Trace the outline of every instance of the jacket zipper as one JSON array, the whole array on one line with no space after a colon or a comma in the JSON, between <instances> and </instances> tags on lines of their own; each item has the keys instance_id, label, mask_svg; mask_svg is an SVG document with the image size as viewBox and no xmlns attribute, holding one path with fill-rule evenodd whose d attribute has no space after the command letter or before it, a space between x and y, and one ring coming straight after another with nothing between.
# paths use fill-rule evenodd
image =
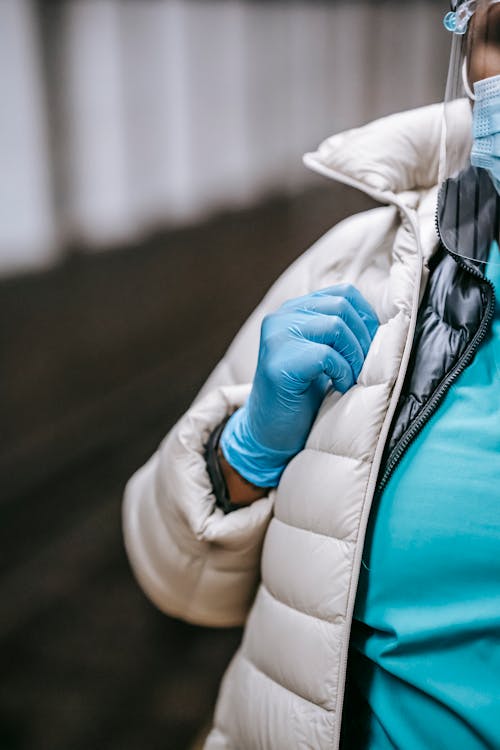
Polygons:
<instances>
[{"instance_id":1,"label":"jacket zipper","mask_svg":"<svg viewBox=\"0 0 500 750\"><path fill-rule=\"evenodd\" d=\"M319 173L359 190L381 203L391 205L399 210L406 218L413 231L418 249L418 253L420 260L422 256L419 237L419 233L411 212L404 202L397 199L393 194L389 194L369 188L361 182L329 168L323 168L309 162L305 161L306 165ZM346 615L346 644L342 647L339 660L338 691L336 705L337 715L341 717L344 698L345 683L347 668L349 634L354 608L354 596L349 592ZM355 588L357 576L361 567L362 555L362 545L355 554L353 562L353 575L351 579L351 593ZM371 477L366 492L370 499L370 505L374 498L377 481ZM333 739L333 748L338 750L340 739L341 721L337 721ZM364 535L368 519L368 513L364 512L360 520L360 534ZM418 310L414 309L412 313L412 321L416 317ZM377 450L374 459L380 465L381 457L377 457ZM386 433L384 441L388 440ZM417 284L420 285L420 276ZM420 290L416 290L417 296Z\"/></svg>"},{"instance_id":2,"label":"jacket zipper","mask_svg":"<svg viewBox=\"0 0 500 750\"><path fill-rule=\"evenodd\" d=\"M469 345L464 352L455 366L449 373L431 397L419 415L391 452L383 473L377 485L375 497L379 496L387 484L390 477L406 451L426 423L436 411L447 391L471 362L476 352L486 336L489 327L494 314L495 306L495 291L492 282L482 274L448 249L441 238L436 211L436 229L441 242L447 252L454 257L458 265L467 272L481 281L483 285L489 289L488 299L486 309L479 326Z\"/></svg>"}]
</instances>

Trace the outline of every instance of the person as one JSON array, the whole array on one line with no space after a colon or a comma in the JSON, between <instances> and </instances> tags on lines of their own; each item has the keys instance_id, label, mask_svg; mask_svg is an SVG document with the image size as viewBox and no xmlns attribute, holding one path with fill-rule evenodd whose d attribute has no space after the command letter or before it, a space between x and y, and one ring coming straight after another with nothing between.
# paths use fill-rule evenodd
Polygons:
<instances>
[{"instance_id":1,"label":"person","mask_svg":"<svg viewBox=\"0 0 500 750\"><path fill-rule=\"evenodd\" d=\"M500 153L500 3L489 0L458 0L444 20L454 37L445 103L392 116L328 139L304 160L308 167L363 191L383 205L335 226L286 270L248 320L186 414L176 424L153 457L128 483L123 504L126 548L139 583L161 610L194 623L213 626L246 625L242 642L223 680L206 750L272 750L352 748L382 749L499 748L500 675L500 312L493 289L500 284L499 219Z\"/></svg>"}]
</instances>

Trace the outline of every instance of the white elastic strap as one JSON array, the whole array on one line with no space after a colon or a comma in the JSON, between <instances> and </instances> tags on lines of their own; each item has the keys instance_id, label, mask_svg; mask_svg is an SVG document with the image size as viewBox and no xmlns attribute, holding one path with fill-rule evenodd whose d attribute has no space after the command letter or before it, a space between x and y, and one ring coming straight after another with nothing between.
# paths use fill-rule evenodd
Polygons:
<instances>
[{"instance_id":1,"label":"white elastic strap","mask_svg":"<svg viewBox=\"0 0 500 750\"><path fill-rule=\"evenodd\" d=\"M462 71L462 79L463 85L465 92L469 99L475 102L476 97L471 88L468 80L467 67L467 58L465 57L463 62Z\"/></svg>"}]
</instances>

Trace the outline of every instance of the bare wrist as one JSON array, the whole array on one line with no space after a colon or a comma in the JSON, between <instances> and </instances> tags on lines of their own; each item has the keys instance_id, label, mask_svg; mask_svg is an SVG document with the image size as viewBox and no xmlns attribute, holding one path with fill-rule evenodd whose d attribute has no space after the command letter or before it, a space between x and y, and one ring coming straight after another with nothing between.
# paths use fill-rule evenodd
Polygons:
<instances>
[{"instance_id":1,"label":"bare wrist","mask_svg":"<svg viewBox=\"0 0 500 750\"><path fill-rule=\"evenodd\" d=\"M248 481L237 472L228 462L219 446L217 453L217 457L223 474L226 485L229 498L231 502L236 505L248 505L261 498L267 493L267 489L253 484Z\"/></svg>"}]
</instances>

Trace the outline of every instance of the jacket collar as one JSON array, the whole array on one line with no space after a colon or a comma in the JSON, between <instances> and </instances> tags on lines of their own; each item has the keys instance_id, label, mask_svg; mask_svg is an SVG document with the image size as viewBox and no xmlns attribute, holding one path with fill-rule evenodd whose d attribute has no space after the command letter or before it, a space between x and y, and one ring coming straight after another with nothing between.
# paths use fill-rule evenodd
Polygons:
<instances>
[{"instance_id":1,"label":"jacket collar","mask_svg":"<svg viewBox=\"0 0 500 750\"><path fill-rule=\"evenodd\" d=\"M365 126L334 135L322 142L317 151L305 154L303 163L313 170L331 178L358 188L367 193L380 202L414 207L418 201L418 194L435 186L438 181L443 115L443 104L435 104L379 119ZM455 121L464 123L463 139L467 139L470 118L460 111L469 107L467 100L460 100L451 105L457 108L454 117Z\"/></svg>"}]
</instances>

